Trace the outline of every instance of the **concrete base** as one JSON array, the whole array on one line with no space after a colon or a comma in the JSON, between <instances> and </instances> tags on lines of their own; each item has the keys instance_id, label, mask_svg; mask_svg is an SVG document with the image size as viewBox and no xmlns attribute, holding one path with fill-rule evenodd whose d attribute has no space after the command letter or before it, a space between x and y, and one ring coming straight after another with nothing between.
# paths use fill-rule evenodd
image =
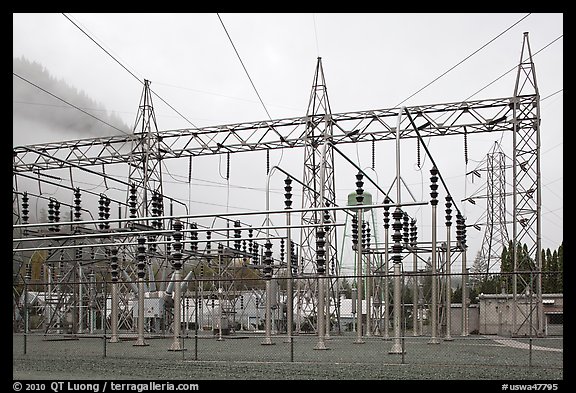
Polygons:
<instances>
[{"instance_id":1,"label":"concrete base","mask_svg":"<svg viewBox=\"0 0 576 393\"><path fill-rule=\"evenodd\" d=\"M451 337L446 337L442 340L447 341L453 341L455 340Z\"/></svg>"},{"instance_id":2,"label":"concrete base","mask_svg":"<svg viewBox=\"0 0 576 393\"><path fill-rule=\"evenodd\" d=\"M109 343L118 343L122 341L116 336L112 336L109 341Z\"/></svg>"},{"instance_id":3,"label":"concrete base","mask_svg":"<svg viewBox=\"0 0 576 393\"><path fill-rule=\"evenodd\" d=\"M432 338L426 343L429 344L440 344L440 339L436 338Z\"/></svg>"},{"instance_id":4,"label":"concrete base","mask_svg":"<svg viewBox=\"0 0 576 393\"><path fill-rule=\"evenodd\" d=\"M405 353L402 349L402 345L399 343L394 343L391 349L388 353L391 354L400 354Z\"/></svg>"},{"instance_id":5,"label":"concrete base","mask_svg":"<svg viewBox=\"0 0 576 393\"><path fill-rule=\"evenodd\" d=\"M144 339L139 339L132 345L135 346L148 346L150 345L146 343Z\"/></svg>"},{"instance_id":6,"label":"concrete base","mask_svg":"<svg viewBox=\"0 0 576 393\"><path fill-rule=\"evenodd\" d=\"M357 339L352 343L357 344L364 344L365 342L366 341L359 339Z\"/></svg>"},{"instance_id":7,"label":"concrete base","mask_svg":"<svg viewBox=\"0 0 576 393\"><path fill-rule=\"evenodd\" d=\"M319 341L314 348L314 350L327 350L330 349L326 347L324 343L325 342Z\"/></svg>"},{"instance_id":8,"label":"concrete base","mask_svg":"<svg viewBox=\"0 0 576 393\"><path fill-rule=\"evenodd\" d=\"M181 345L181 341L179 340L175 341L174 341L171 346L168 350L169 351L181 351L185 350Z\"/></svg>"},{"instance_id":9,"label":"concrete base","mask_svg":"<svg viewBox=\"0 0 576 393\"><path fill-rule=\"evenodd\" d=\"M273 343L269 337L266 337L261 343L261 345L275 345L275 343Z\"/></svg>"}]
</instances>

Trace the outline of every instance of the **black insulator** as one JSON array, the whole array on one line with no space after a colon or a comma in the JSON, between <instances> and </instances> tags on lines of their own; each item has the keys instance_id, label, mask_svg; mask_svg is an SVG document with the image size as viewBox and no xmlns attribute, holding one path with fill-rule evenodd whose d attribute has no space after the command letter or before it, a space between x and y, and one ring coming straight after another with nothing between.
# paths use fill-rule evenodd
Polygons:
<instances>
[{"instance_id":1,"label":"black insulator","mask_svg":"<svg viewBox=\"0 0 576 393\"><path fill-rule=\"evenodd\" d=\"M220 243L218 243L217 250L218 255L221 256L222 256L224 249L223 250L223 245Z\"/></svg>"},{"instance_id":2,"label":"black insulator","mask_svg":"<svg viewBox=\"0 0 576 393\"><path fill-rule=\"evenodd\" d=\"M82 248L77 248L76 251L76 259L78 262L82 260L83 258L83 253Z\"/></svg>"},{"instance_id":3,"label":"black insulator","mask_svg":"<svg viewBox=\"0 0 576 393\"><path fill-rule=\"evenodd\" d=\"M452 211L451 209L452 205L451 201L452 199L450 195L449 195L445 197L446 201L446 205L445 203L446 208L445 213L446 211L446 217L445 215L446 221L446 226L449 227L452 225L451 219L452 219L451 213Z\"/></svg>"},{"instance_id":4,"label":"black insulator","mask_svg":"<svg viewBox=\"0 0 576 393\"><path fill-rule=\"evenodd\" d=\"M390 218L389 219L390 214L389 209L390 208L389 206L385 206L384 209L384 228L387 229L389 228L389 224ZM389 204L390 202L390 200L387 195L384 201L384 204Z\"/></svg>"},{"instance_id":5,"label":"black insulator","mask_svg":"<svg viewBox=\"0 0 576 393\"><path fill-rule=\"evenodd\" d=\"M456 218L456 236L457 242L460 248L463 249L464 247L463 241L464 223L463 216L459 213L457 213Z\"/></svg>"},{"instance_id":6,"label":"black insulator","mask_svg":"<svg viewBox=\"0 0 576 393\"><path fill-rule=\"evenodd\" d=\"M248 253L249 255L253 255L253 239L252 241L253 234L253 230L254 229L250 228L248 230L249 241L248 242Z\"/></svg>"},{"instance_id":7,"label":"black insulator","mask_svg":"<svg viewBox=\"0 0 576 393\"><path fill-rule=\"evenodd\" d=\"M370 249L370 242L371 230L369 225L367 222L366 229L366 249Z\"/></svg>"},{"instance_id":8,"label":"black insulator","mask_svg":"<svg viewBox=\"0 0 576 393\"><path fill-rule=\"evenodd\" d=\"M182 255L182 245L181 241L183 236L182 230L183 226L182 222L179 220L174 220L172 227L173 227L173 231L172 236L174 240L173 247L174 251L172 254L172 264L175 270L180 270L182 266L182 261L181 263Z\"/></svg>"},{"instance_id":9,"label":"black insulator","mask_svg":"<svg viewBox=\"0 0 576 393\"><path fill-rule=\"evenodd\" d=\"M263 271L265 280L266 279L271 279L272 277L273 270L272 265L272 249L271 251L272 246L271 242L268 240L265 244L265 249L264 256L265 254Z\"/></svg>"},{"instance_id":10,"label":"black insulator","mask_svg":"<svg viewBox=\"0 0 576 393\"><path fill-rule=\"evenodd\" d=\"M352 237L353 249L355 249L357 248L358 238L358 220L356 216L353 216L352 221Z\"/></svg>"},{"instance_id":11,"label":"black insulator","mask_svg":"<svg viewBox=\"0 0 576 393\"><path fill-rule=\"evenodd\" d=\"M252 258L254 266L259 264L259 247L258 243L254 242L253 243L253 251Z\"/></svg>"},{"instance_id":12,"label":"black insulator","mask_svg":"<svg viewBox=\"0 0 576 393\"><path fill-rule=\"evenodd\" d=\"M330 228L327 224L331 224L331 220L330 211L326 210L323 213L323 218L325 226L324 225L324 230L327 234L329 232ZM330 203L328 202L327 201L325 207L330 207Z\"/></svg>"},{"instance_id":13,"label":"black insulator","mask_svg":"<svg viewBox=\"0 0 576 393\"><path fill-rule=\"evenodd\" d=\"M99 220L104 220L104 214L105 216L104 209L104 197L101 193L99 200L98 201L99 206L98 207L99 211L98 216L99 214ZM99 223L98 226L100 230L103 230L105 227L104 223Z\"/></svg>"},{"instance_id":14,"label":"black insulator","mask_svg":"<svg viewBox=\"0 0 576 393\"><path fill-rule=\"evenodd\" d=\"M143 279L145 275L146 253L146 248L145 244L146 242L146 238L142 236L140 236L137 241L138 242L137 249L137 253L136 257L137 261L137 277Z\"/></svg>"},{"instance_id":15,"label":"black insulator","mask_svg":"<svg viewBox=\"0 0 576 393\"><path fill-rule=\"evenodd\" d=\"M230 152L227 152L227 166L226 175L226 179L229 180L230 176Z\"/></svg>"},{"instance_id":16,"label":"black insulator","mask_svg":"<svg viewBox=\"0 0 576 393\"><path fill-rule=\"evenodd\" d=\"M412 219L410 223L410 229L411 235L410 240L410 244L412 247L416 247L417 237L416 219Z\"/></svg>"},{"instance_id":17,"label":"black insulator","mask_svg":"<svg viewBox=\"0 0 576 393\"><path fill-rule=\"evenodd\" d=\"M205 251L208 256L211 252L211 240L210 242L211 236L211 231L206 231L206 239L207 239Z\"/></svg>"},{"instance_id":18,"label":"black insulator","mask_svg":"<svg viewBox=\"0 0 576 393\"><path fill-rule=\"evenodd\" d=\"M234 223L234 228L235 226L234 233L234 238L237 239L241 238L241 230L239 229L241 224L239 220L236 220ZM238 251L240 251L241 245L241 241L239 240L234 240L234 248Z\"/></svg>"},{"instance_id":19,"label":"black insulator","mask_svg":"<svg viewBox=\"0 0 576 393\"><path fill-rule=\"evenodd\" d=\"M159 217L163 216L164 212L163 198L162 194L158 193L157 197L158 209L158 217ZM157 229L161 229L162 227L162 220L160 219L156 221Z\"/></svg>"},{"instance_id":20,"label":"black insulator","mask_svg":"<svg viewBox=\"0 0 576 393\"><path fill-rule=\"evenodd\" d=\"M316 231L316 254L317 274L325 274L325 262L326 264L325 255L325 233L322 228L321 228Z\"/></svg>"},{"instance_id":21,"label":"black insulator","mask_svg":"<svg viewBox=\"0 0 576 393\"><path fill-rule=\"evenodd\" d=\"M403 243L406 245L408 245L409 241L409 218L407 213L405 211L403 214Z\"/></svg>"},{"instance_id":22,"label":"black insulator","mask_svg":"<svg viewBox=\"0 0 576 393\"><path fill-rule=\"evenodd\" d=\"M363 180L362 182L363 177L362 173L359 172L356 176L357 181L356 182L357 189L356 190L356 198L357 204L362 204L364 198L363 193L364 191L362 187L364 183Z\"/></svg>"},{"instance_id":23,"label":"black insulator","mask_svg":"<svg viewBox=\"0 0 576 393\"><path fill-rule=\"evenodd\" d=\"M269 175L270 169L270 149L267 149L266 152L266 174Z\"/></svg>"},{"instance_id":24,"label":"black insulator","mask_svg":"<svg viewBox=\"0 0 576 393\"><path fill-rule=\"evenodd\" d=\"M171 239L172 239L170 235L167 235L166 238L167 243L166 244L166 254L170 257L171 257L172 251L171 243Z\"/></svg>"},{"instance_id":25,"label":"black insulator","mask_svg":"<svg viewBox=\"0 0 576 393\"><path fill-rule=\"evenodd\" d=\"M191 250L195 252L198 250L198 240L197 223L193 222L192 224L191 222L191 229L192 229L190 233L191 239Z\"/></svg>"},{"instance_id":26,"label":"black insulator","mask_svg":"<svg viewBox=\"0 0 576 393\"><path fill-rule=\"evenodd\" d=\"M417 165L419 169L421 166L421 161L420 144L420 140L418 137L417 142Z\"/></svg>"},{"instance_id":27,"label":"black insulator","mask_svg":"<svg viewBox=\"0 0 576 393\"><path fill-rule=\"evenodd\" d=\"M54 202L52 198L50 198L48 204L48 219L50 223L53 223L54 221Z\"/></svg>"},{"instance_id":28,"label":"black insulator","mask_svg":"<svg viewBox=\"0 0 576 393\"><path fill-rule=\"evenodd\" d=\"M200 277L202 277L204 276L204 264L201 264L200 267L200 273L199 271Z\"/></svg>"},{"instance_id":29,"label":"black insulator","mask_svg":"<svg viewBox=\"0 0 576 393\"><path fill-rule=\"evenodd\" d=\"M362 248L365 249L366 247L366 239L365 241L366 233L366 223L367 222L363 221L361 227L361 240Z\"/></svg>"},{"instance_id":30,"label":"black insulator","mask_svg":"<svg viewBox=\"0 0 576 393\"><path fill-rule=\"evenodd\" d=\"M159 214L158 201L158 194L155 190L152 194L151 201L151 216L156 218ZM155 228L159 227L158 226L158 220L152 220L152 226Z\"/></svg>"},{"instance_id":31,"label":"black insulator","mask_svg":"<svg viewBox=\"0 0 576 393\"><path fill-rule=\"evenodd\" d=\"M239 296L240 300L240 309L244 309L244 299L243 295L241 295Z\"/></svg>"},{"instance_id":32,"label":"black insulator","mask_svg":"<svg viewBox=\"0 0 576 393\"><path fill-rule=\"evenodd\" d=\"M371 165L372 170L375 170L375 159L376 155L375 150L375 141L373 138L372 143L372 167Z\"/></svg>"},{"instance_id":33,"label":"black insulator","mask_svg":"<svg viewBox=\"0 0 576 393\"><path fill-rule=\"evenodd\" d=\"M22 198L22 223L24 224L28 224L29 216L28 217L29 211L29 198L27 192L24 192Z\"/></svg>"},{"instance_id":34,"label":"black insulator","mask_svg":"<svg viewBox=\"0 0 576 393\"><path fill-rule=\"evenodd\" d=\"M110 204L111 202L110 198L106 197L105 196L104 203L104 219L107 220L110 218ZM110 223L108 222L104 223L105 229L110 229Z\"/></svg>"},{"instance_id":35,"label":"black insulator","mask_svg":"<svg viewBox=\"0 0 576 393\"><path fill-rule=\"evenodd\" d=\"M110 249L110 258L111 278L112 282L117 282L118 280L119 273L118 268L118 255L117 257L118 250L115 246Z\"/></svg>"},{"instance_id":36,"label":"black insulator","mask_svg":"<svg viewBox=\"0 0 576 393\"><path fill-rule=\"evenodd\" d=\"M242 241L242 251L244 255L243 256L243 261L246 262L247 258L246 259L247 249L247 243L245 239L243 240Z\"/></svg>"},{"instance_id":37,"label":"black insulator","mask_svg":"<svg viewBox=\"0 0 576 393\"><path fill-rule=\"evenodd\" d=\"M60 206L61 206L60 202L56 201L55 200L54 207L54 222L56 223L60 222ZM55 225L54 228L55 231L58 232L60 231L60 227L57 225Z\"/></svg>"},{"instance_id":38,"label":"black insulator","mask_svg":"<svg viewBox=\"0 0 576 393\"><path fill-rule=\"evenodd\" d=\"M464 127L464 153L465 163L467 166L468 162L468 150L467 133L467 129L468 128Z\"/></svg>"},{"instance_id":39,"label":"black insulator","mask_svg":"<svg viewBox=\"0 0 576 393\"><path fill-rule=\"evenodd\" d=\"M80 221L81 211L81 197L80 188L75 188L74 193L75 198L74 201L74 217L75 217L74 221Z\"/></svg>"},{"instance_id":40,"label":"black insulator","mask_svg":"<svg viewBox=\"0 0 576 393\"><path fill-rule=\"evenodd\" d=\"M436 206L438 202L437 198L438 194L437 190L438 188L438 183L437 185L438 177L438 171L437 169L434 165L433 167L430 171L431 176L430 179L431 183L430 187L431 191L430 196L431 196L431 200L430 202L432 206Z\"/></svg>"},{"instance_id":41,"label":"black insulator","mask_svg":"<svg viewBox=\"0 0 576 393\"><path fill-rule=\"evenodd\" d=\"M284 263L285 249L284 238L280 239L280 260L282 266Z\"/></svg>"},{"instance_id":42,"label":"black insulator","mask_svg":"<svg viewBox=\"0 0 576 393\"><path fill-rule=\"evenodd\" d=\"M128 205L129 203L130 218L136 218L136 210L137 212L136 205L136 201L137 197L136 192L137 194L136 186L133 182L130 186L129 201Z\"/></svg>"},{"instance_id":43,"label":"black insulator","mask_svg":"<svg viewBox=\"0 0 576 393\"><path fill-rule=\"evenodd\" d=\"M391 257L394 263L401 263L402 258L401 254L402 250L401 239L402 241L402 236L401 232L402 226L401 220L403 215L403 213L400 208L396 208L392 215L393 220L392 227L394 231L392 235L392 239L394 242L392 246L392 252L395 254Z\"/></svg>"},{"instance_id":44,"label":"black insulator","mask_svg":"<svg viewBox=\"0 0 576 393\"><path fill-rule=\"evenodd\" d=\"M292 242L290 243L291 247L290 246L291 249L290 251L291 255L291 264L292 274L295 275L297 274L297 256L294 242Z\"/></svg>"},{"instance_id":45,"label":"black insulator","mask_svg":"<svg viewBox=\"0 0 576 393\"><path fill-rule=\"evenodd\" d=\"M292 202L291 197L292 199L292 192L291 194L292 188L291 186L292 180L288 175L285 180L285 185L284 190L285 188L285 195L284 193L285 199L285 209L291 209Z\"/></svg>"},{"instance_id":46,"label":"black insulator","mask_svg":"<svg viewBox=\"0 0 576 393\"><path fill-rule=\"evenodd\" d=\"M157 247L155 241L155 236L148 236L147 241L148 239L148 244L149 252L152 256L153 255L156 253Z\"/></svg>"}]
</instances>

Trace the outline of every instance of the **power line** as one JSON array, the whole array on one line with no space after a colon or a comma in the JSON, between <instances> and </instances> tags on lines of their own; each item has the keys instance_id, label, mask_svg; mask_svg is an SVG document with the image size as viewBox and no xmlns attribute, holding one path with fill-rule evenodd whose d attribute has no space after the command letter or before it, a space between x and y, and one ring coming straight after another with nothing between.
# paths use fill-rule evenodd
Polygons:
<instances>
[{"instance_id":1,"label":"power line","mask_svg":"<svg viewBox=\"0 0 576 393\"><path fill-rule=\"evenodd\" d=\"M86 111L63 99L50 92L39 86L30 81L14 72L13 71L13 75L28 83L44 92L57 99L76 109L93 118L96 120L101 122L113 128L130 137L134 136L126 132L87 112Z\"/></svg>"},{"instance_id":2,"label":"power line","mask_svg":"<svg viewBox=\"0 0 576 393\"><path fill-rule=\"evenodd\" d=\"M398 104L397 103L396 108L429 86L464 62L494 41L508 31L521 22L531 14L529 13L518 21L499 34L481 47L472 53L455 65L423 87L404 100Z\"/></svg>"},{"instance_id":3,"label":"power line","mask_svg":"<svg viewBox=\"0 0 576 393\"><path fill-rule=\"evenodd\" d=\"M83 29L77 24L69 18L66 14L62 13L62 15L68 19L75 26L108 55L117 63L131 75L142 84L144 84L144 82L125 66L108 51L103 47L96 41ZM169 107L195 128L197 129L199 128L189 120L166 101L151 89L150 90L152 93Z\"/></svg>"},{"instance_id":4,"label":"power line","mask_svg":"<svg viewBox=\"0 0 576 393\"><path fill-rule=\"evenodd\" d=\"M259 99L270 120L272 120L272 119L269 113L258 92L245 66L232 40L219 14L217 12L217 15L225 31L228 38L231 43L236 54L245 72L249 79L251 84Z\"/></svg>"}]
</instances>

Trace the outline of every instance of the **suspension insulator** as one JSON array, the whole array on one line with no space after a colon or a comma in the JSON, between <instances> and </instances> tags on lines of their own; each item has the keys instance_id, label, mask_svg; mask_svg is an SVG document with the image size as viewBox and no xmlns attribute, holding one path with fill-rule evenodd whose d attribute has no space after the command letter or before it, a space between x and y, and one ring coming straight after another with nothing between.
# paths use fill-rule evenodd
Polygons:
<instances>
[{"instance_id":1,"label":"suspension insulator","mask_svg":"<svg viewBox=\"0 0 576 393\"><path fill-rule=\"evenodd\" d=\"M227 164L226 179L229 180L230 176L230 152L227 152Z\"/></svg>"},{"instance_id":2,"label":"suspension insulator","mask_svg":"<svg viewBox=\"0 0 576 393\"><path fill-rule=\"evenodd\" d=\"M267 149L266 152L266 174L269 175L270 169L270 149Z\"/></svg>"},{"instance_id":3,"label":"suspension insulator","mask_svg":"<svg viewBox=\"0 0 576 393\"><path fill-rule=\"evenodd\" d=\"M420 140L418 137L417 142L417 164L418 168L421 168L421 159L420 144Z\"/></svg>"},{"instance_id":4,"label":"suspension insulator","mask_svg":"<svg viewBox=\"0 0 576 393\"><path fill-rule=\"evenodd\" d=\"M465 163L467 166L468 162L468 150L467 133L467 129L468 128L464 127L464 151Z\"/></svg>"},{"instance_id":5,"label":"suspension insulator","mask_svg":"<svg viewBox=\"0 0 576 393\"><path fill-rule=\"evenodd\" d=\"M375 141L373 138L372 143L372 167L371 165L372 170L375 170L375 160L376 156L375 149Z\"/></svg>"},{"instance_id":6,"label":"suspension insulator","mask_svg":"<svg viewBox=\"0 0 576 393\"><path fill-rule=\"evenodd\" d=\"M356 196L357 204L359 204L359 205L363 203L364 195L363 196L364 191L362 187L364 183L363 180L362 182L363 177L362 173L359 172L356 176L357 181L356 182L357 189L356 190Z\"/></svg>"}]
</instances>

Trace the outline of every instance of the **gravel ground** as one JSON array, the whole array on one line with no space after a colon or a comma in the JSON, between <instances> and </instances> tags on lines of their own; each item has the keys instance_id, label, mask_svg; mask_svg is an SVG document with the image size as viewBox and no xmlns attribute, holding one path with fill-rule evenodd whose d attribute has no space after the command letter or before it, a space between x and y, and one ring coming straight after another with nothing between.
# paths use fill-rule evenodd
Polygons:
<instances>
[{"instance_id":1,"label":"gravel ground","mask_svg":"<svg viewBox=\"0 0 576 393\"><path fill-rule=\"evenodd\" d=\"M365 344L354 344L354 336L336 337L326 341L327 351L313 350L318 338L311 336L295 336L292 351L294 361L290 362L291 348L285 337L273 337L274 345L261 345L262 336L229 336L219 341L210 336L199 338L195 349L195 338L183 339L185 351L168 351L173 338L149 338L147 347L133 347L134 340L127 339L115 344L107 343L105 358L103 340L98 337L51 341L40 335L29 335L26 340L26 354L24 354L24 339L22 335L13 335L13 379L118 379L163 380L379 380L559 380L563 379L563 353L556 351L533 351L529 368L529 354L527 350L499 344L488 338L480 337L456 338L452 341L428 345L429 337L407 337L404 341L405 355L388 354L393 342L379 338L365 338ZM561 347L558 339L551 342L540 338L538 346Z\"/></svg>"}]
</instances>

